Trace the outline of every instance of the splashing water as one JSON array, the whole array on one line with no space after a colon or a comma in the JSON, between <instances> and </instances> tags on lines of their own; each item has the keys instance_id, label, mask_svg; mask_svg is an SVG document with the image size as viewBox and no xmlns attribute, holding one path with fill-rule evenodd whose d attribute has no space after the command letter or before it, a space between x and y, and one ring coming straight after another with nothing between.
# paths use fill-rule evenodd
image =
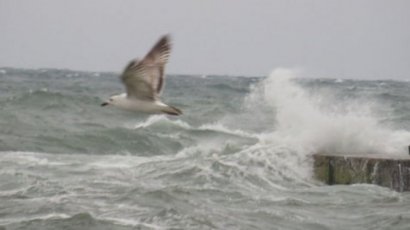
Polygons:
<instances>
[{"instance_id":1,"label":"splashing water","mask_svg":"<svg viewBox=\"0 0 410 230\"><path fill-rule=\"evenodd\" d=\"M249 95L247 103L273 107L276 111L275 131L263 137L266 142L279 142L286 146L290 146L307 154L314 153L344 154L348 155L363 154L405 154L410 136L410 132L403 130L393 130L383 126L374 112L378 105L374 102L350 101L350 106L346 109L346 102L338 101L334 96L316 92L309 93L293 81L296 75L294 71L286 69L277 69ZM334 99L324 103L328 97Z\"/></svg>"}]
</instances>

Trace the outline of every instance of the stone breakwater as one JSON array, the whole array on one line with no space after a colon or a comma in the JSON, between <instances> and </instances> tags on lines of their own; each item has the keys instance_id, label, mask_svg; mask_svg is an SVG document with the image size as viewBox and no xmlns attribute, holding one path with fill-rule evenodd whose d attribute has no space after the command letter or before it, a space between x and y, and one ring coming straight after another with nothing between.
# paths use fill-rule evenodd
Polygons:
<instances>
[{"instance_id":1,"label":"stone breakwater","mask_svg":"<svg viewBox=\"0 0 410 230\"><path fill-rule=\"evenodd\" d=\"M359 156L342 156L336 155L316 154L314 157L314 174L317 179L329 185L342 184L348 184L365 183L374 184L390 188L399 192L410 191L410 157L404 157L388 158L384 156L375 155Z\"/></svg>"}]
</instances>

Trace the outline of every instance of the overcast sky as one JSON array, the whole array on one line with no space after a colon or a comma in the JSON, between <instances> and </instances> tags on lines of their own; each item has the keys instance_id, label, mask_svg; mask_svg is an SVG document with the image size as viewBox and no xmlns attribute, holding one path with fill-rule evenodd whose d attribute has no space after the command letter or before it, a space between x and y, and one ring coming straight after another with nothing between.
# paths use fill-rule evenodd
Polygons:
<instances>
[{"instance_id":1,"label":"overcast sky","mask_svg":"<svg viewBox=\"0 0 410 230\"><path fill-rule=\"evenodd\" d=\"M173 50L167 69L168 73L193 74L217 74L261 76L266 74L276 67L297 68L306 77L356 78L370 79L381 78L410 79L410 1L400 0L226 0L153 0L146 1L130 0L86 0L82 1L66 0L0 0L0 66L32 68L65 68L77 70L104 71L120 72L130 59L143 56L162 34L170 33L173 38Z\"/></svg>"}]
</instances>

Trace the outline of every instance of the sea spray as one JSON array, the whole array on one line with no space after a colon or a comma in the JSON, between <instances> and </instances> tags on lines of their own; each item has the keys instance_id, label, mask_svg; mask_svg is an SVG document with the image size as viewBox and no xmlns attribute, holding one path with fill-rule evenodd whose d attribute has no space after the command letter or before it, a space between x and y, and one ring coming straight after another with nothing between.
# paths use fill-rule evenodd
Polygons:
<instances>
[{"instance_id":1,"label":"sea spray","mask_svg":"<svg viewBox=\"0 0 410 230\"><path fill-rule=\"evenodd\" d=\"M276 69L267 78L254 88L252 92L246 100L247 104L273 107L275 113L271 115L275 117L275 130L263 138L267 142L280 143L305 154L323 153L336 154L406 154L405 150L410 138L410 132L402 130L393 130L382 125L374 111L378 103L374 100L367 103L362 100L339 101L334 95L323 94L323 90L317 93L307 91L295 80L296 74L291 69ZM329 98L334 99L329 102Z\"/></svg>"}]
</instances>

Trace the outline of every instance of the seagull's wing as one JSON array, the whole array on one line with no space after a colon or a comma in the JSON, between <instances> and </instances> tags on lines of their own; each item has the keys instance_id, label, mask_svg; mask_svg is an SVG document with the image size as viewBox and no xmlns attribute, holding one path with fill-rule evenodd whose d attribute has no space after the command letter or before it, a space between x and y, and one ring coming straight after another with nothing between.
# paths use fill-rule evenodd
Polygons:
<instances>
[{"instance_id":1,"label":"seagull's wing","mask_svg":"<svg viewBox=\"0 0 410 230\"><path fill-rule=\"evenodd\" d=\"M141 61L135 60L131 61L125 69L121 77L121 79L125 86L127 92L127 96L141 99L154 100L160 92L163 87L164 83L164 69L169 57L170 52L171 48L169 36L166 35L161 38Z\"/></svg>"},{"instance_id":2,"label":"seagull's wing","mask_svg":"<svg viewBox=\"0 0 410 230\"><path fill-rule=\"evenodd\" d=\"M146 67L146 71L149 76L149 79L155 90L159 94L163 88L164 82L164 72L165 66L168 61L170 55L171 49L171 40L169 35L162 36L160 39L148 53L142 61Z\"/></svg>"}]
</instances>

